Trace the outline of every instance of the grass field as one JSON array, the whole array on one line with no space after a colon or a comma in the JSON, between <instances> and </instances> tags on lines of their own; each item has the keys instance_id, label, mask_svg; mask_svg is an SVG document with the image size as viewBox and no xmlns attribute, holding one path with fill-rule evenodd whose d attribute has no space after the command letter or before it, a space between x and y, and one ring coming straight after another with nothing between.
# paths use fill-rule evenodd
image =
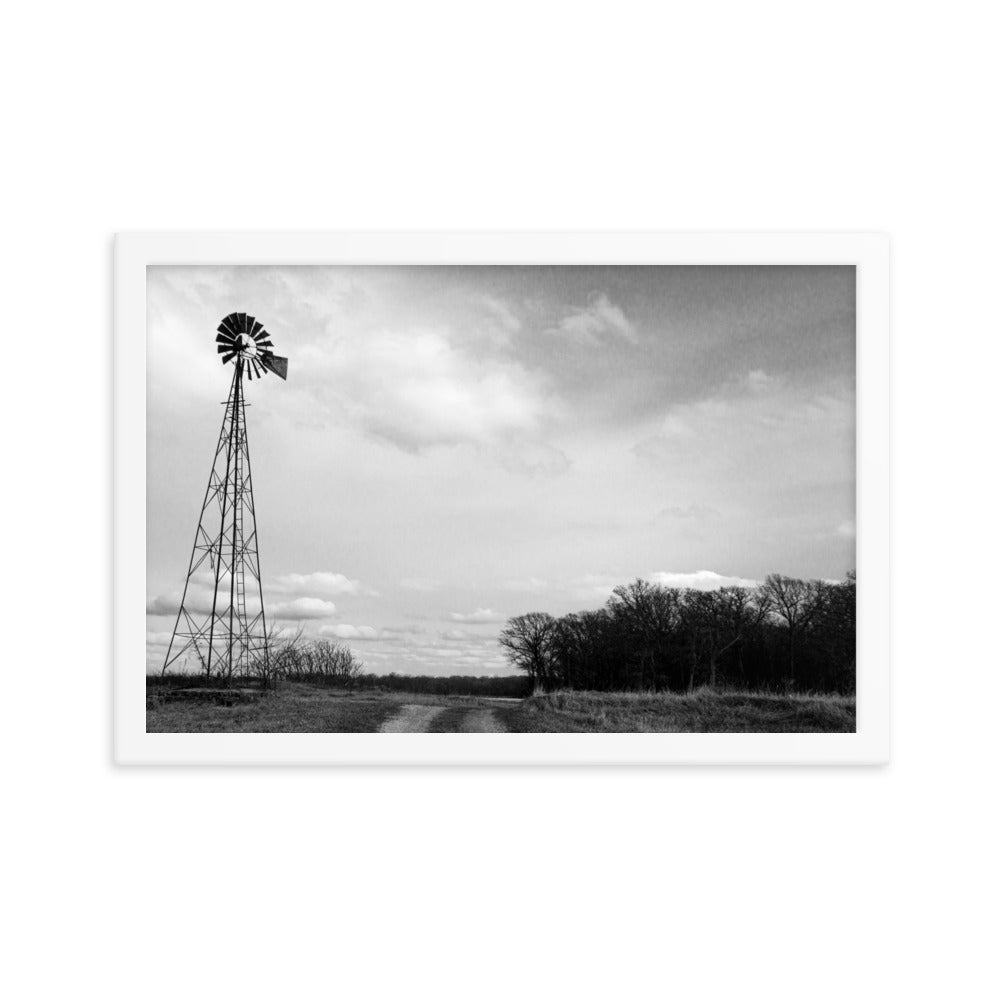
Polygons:
<instances>
[{"instance_id":1,"label":"grass field","mask_svg":"<svg viewBox=\"0 0 1000 1000\"><path fill-rule=\"evenodd\" d=\"M212 700L208 698L179 698L170 691L151 692L147 697L147 731L164 733L223 732L349 732L377 732L384 726L402 732L515 732L528 733L643 732L735 732L786 733L855 731L855 701L853 697L737 693L702 690L689 694L562 692L521 699L373 692L351 693L312 685L285 683L279 691L252 699Z\"/></svg>"},{"instance_id":2,"label":"grass field","mask_svg":"<svg viewBox=\"0 0 1000 1000\"><path fill-rule=\"evenodd\" d=\"M607 693L566 691L527 699L505 718L511 732L701 732L732 733L737 732L786 733L855 731L855 701L854 697L823 695L790 695L719 692L704 689L688 694L640 693Z\"/></svg>"},{"instance_id":3,"label":"grass field","mask_svg":"<svg viewBox=\"0 0 1000 1000\"><path fill-rule=\"evenodd\" d=\"M242 732L246 733L293 732L375 732L398 707L399 702L377 695L351 695L325 688L287 683L279 692L262 696L255 700L227 705L207 699L175 699L166 694L147 694L147 732Z\"/></svg>"}]
</instances>

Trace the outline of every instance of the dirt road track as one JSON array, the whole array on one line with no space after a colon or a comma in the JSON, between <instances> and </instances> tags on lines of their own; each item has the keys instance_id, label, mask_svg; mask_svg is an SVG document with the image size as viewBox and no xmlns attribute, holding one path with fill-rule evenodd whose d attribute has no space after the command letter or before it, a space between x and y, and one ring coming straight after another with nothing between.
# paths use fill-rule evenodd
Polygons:
<instances>
[{"instance_id":1,"label":"dirt road track","mask_svg":"<svg viewBox=\"0 0 1000 1000\"><path fill-rule=\"evenodd\" d=\"M497 718L493 710L487 709L469 711L461 722L458 731L466 733L498 733L507 731Z\"/></svg>"},{"instance_id":2,"label":"dirt road track","mask_svg":"<svg viewBox=\"0 0 1000 1000\"><path fill-rule=\"evenodd\" d=\"M383 723L379 731L385 733L413 733L426 732L437 717L446 710L444 706L410 704L401 706L398 712ZM458 720L455 720L453 711L439 724L436 731L471 733L498 733L507 732L492 709L470 709L463 712Z\"/></svg>"},{"instance_id":3,"label":"dirt road track","mask_svg":"<svg viewBox=\"0 0 1000 1000\"><path fill-rule=\"evenodd\" d=\"M385 721L380 728L378 732L389 733L405 733L426 732L433 719L445 709L441 706L421 705L403 705L398 713Z\"/></svg>"}]
</instances>

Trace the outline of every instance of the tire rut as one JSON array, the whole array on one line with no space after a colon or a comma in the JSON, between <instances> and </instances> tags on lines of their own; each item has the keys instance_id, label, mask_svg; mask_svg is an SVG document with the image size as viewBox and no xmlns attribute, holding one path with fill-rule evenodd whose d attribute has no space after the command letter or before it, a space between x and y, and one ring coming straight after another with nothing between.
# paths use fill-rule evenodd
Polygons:
<instances>
[{"instance_id":1,"label":"tire rut","mask_svg":"<svg viewBox=\"0 0 1000 1000\"><path fill-rule=\"evenodd\" d=\"M380 728L378 732L389 733L413 733L426 732L435 717L445 709L441 706L409 704L401 706L400 711L385 721Z\"/></svg>"}]
</instances>

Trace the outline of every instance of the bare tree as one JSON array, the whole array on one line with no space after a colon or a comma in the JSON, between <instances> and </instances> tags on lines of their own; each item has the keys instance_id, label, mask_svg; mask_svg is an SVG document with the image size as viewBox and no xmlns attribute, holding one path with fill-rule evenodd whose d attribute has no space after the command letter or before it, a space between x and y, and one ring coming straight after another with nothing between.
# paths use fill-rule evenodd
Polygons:
<instances>
[{"instance_id":1,"label":"bare tree","mask_svg":"<svg viewBox=\"0 0 1000 1000\"><path fill-rule=\"evenodd\" d=\"M769 601L772 613L787 627L789 643L789 670L788 679L790 686L795 684L795 664L796 652L803 634L820 611L822 604L822 585L815 581L807 581L771 573L762 586L762 594Z\"/></svg>"},{"instance_id":2,"label":"bare tree","mask_svg":"<svg viewBox=\"0 0 1000 1000\"><path fill-rule=\"evenodd\" d=\"M716 591L700 592L688 591L684 600L686 625L697 634L692 641L704 654L708 662L708 685L713 688L717 687L719 661L723 655L744 641L760 623L766 614L769 603L765 600L755 599L752 591L739 587L726 587ZM688 687L694 686L692 677Z\"/></svg>"},{"instance_id":3,"label":"bare tree","mask_svg":"<svg viewBox=\"0 0 1000 1000\"><path fill-rule=\"evenodd\" d=\"M514 666L525 671L535 684L544 688L550 682L549 659L551 642L555 620L550 614L538 612L534 612L510 619L498 637L500 645L505 649L508 658Z\"/></svg>"},{"instance_id":4,"label":"bare tree","mask_svg":"<svg viewBox=\"0 0 1000 1000\"><path fill-rule=\"evenodd\" d=\"M841 684L845 678L854 674L856 665L856 574L851 570L844 580L836 584L823 583L820 607L814 626L820 636L829 659L834 665L835 683Z\"/></svg>"},{"instance_id":5,"label":"bare tree","mask_svg":"<svg viewBox=\"0 0 1000 1000\"><path fill-rule=\"evenodd\" d=\"M251 670L266 685L272 685L280 678L297 681L350 686L363 674L364 665L347 646L324 639L304 641L302 628L293 634L286 636L281 631L269 632L269 655L265 658L262 650L252 661Z\"/></svg>"},{"instance_id":6,"label":"bare tree","mask_svg":"<svg viewBox=\"0 0 1000 1000\"><path fill-rule=\"evenodd\" d=\"M326 640L318 640L310 644L311 672L324 682L344 685L349 687L362 673L363 665L348 647Z\"/></svg>"},{"instance_id":7,"label":"bare tree","mask_svg":"<svg viewBox=\"0 0 1000 1000\"><path fill-rule=\"evenodd\" d=\"M251 674L259 678L264 688L276 686L278 679L294 672L294 664L298 660L303 643L303 630L301 626L294 634L288 634L284 629L271 626L267 633L267 655L263 649L257 651L250 659L249 668Z\"/></svg>"},{"instance_id":8,"label":"bare tree","mask_svg":"<svg viewBox=\"0 0 1000 1000\"><path fill-rule=\"evenodd\" d=\"M601 659L611 628L611 616L603 610L567 614L553 623L549 646L550 671L559 685L572 688L607 687L613 682L601 668Z\"/></svg>"},{"instance_id":9,"label":"bare tree","mask_svg":"<svg viewBox=\"0 0 1000 1000\"><path fill-rule=\"evenodd\" d=\"M637 642L636 657L638 668L638 684L641 689L655 682L657 661L661 645L680 621L679 593L638 578L633 583L615 588L608 604L609 612Z\"/></svg>"}]
</instances>

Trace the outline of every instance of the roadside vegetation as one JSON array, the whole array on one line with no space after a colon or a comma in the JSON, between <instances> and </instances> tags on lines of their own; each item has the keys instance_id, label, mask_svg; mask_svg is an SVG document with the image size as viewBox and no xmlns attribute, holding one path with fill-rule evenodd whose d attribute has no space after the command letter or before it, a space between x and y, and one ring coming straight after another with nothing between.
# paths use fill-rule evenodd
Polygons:
<instances>
[{"instance_id":1,"label":"roadside vegetation","mask_svg":"<svg viewBox=\"0 0 1000 1000\"><path fill-rule=\"evenodd\" d=\"M744 692L718 692L703 688L689 694L642 692L603 693L597 692L561 691L528 699L516 706L497 708L497 713L510 732L750 733L855 732L855 700L853 696L825 695L773 695Z\"/></svg>"}]
</instances>

